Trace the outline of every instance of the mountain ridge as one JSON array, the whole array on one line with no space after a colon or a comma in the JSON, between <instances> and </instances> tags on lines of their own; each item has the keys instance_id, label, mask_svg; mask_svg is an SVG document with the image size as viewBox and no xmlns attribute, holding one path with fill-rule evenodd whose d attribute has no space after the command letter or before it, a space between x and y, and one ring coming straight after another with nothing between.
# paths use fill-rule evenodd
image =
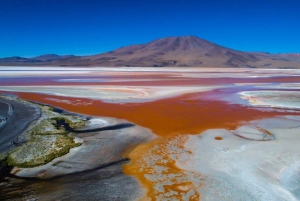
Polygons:
<instances>
[{"instance_id":1,"label":"mountain ridge","mask_svg":"<svg viewBox=\"0 0 300 201\"><path fill-rule=\"evenodd\" d=\"M104 53L87 56L81 56L67 55L61 56L54 54L43 55L31 58L13 57L0 59L0 65L27 65L42 66L46 65L53 66L116 66L141 67L221 67L236 67L259 68L300 68L300 57L296 54L271 54L260 52L245 52L236 50L216 44L207 40L199 38L195 36L174 36L172 37L160 38L144 44L137 44L126 46Z\"/></svg>"}]
</instances>

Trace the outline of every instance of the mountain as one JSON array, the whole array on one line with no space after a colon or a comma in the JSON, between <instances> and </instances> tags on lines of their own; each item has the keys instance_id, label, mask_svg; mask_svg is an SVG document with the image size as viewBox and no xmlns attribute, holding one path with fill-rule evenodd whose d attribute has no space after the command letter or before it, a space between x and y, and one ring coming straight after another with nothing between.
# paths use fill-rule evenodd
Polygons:
<instances>
[{"instance_id":1,"label":"mountain","mask_svg":"<svg viewBox=\"0 0 300 201\"><path fill-rule=\"evenodd\" d=\"M46 55L42 55L35 57L31 58L33 59L38 60L55 60L60 58L60 56L55 54L44 54Z\"/></svg>"},{"instance_id":2,"label":"mountain","mask_svg":"<svg viewBox=\"0 0 300 201\"><path fill-rule=\"evenodd\" d=\"M163 67L167 66L184 67L237 67L260 68L300 68L300 57L296 54L287 55L283 54L272 54L261 52L243 52L224 47L195 36L183 36L181 37L170 37L158 39L145 44L133 45L127 46L105 53L88 56L76 56L72 55L62 56L51 54L30 58L13 57L0 59L0 65L39 65L62 66L123 66L146 67Z\"/></svg>"},{"instance_id":3,"label":"mountain","mask_svg":"<svg viewBox=\"0 0 300 201\"><path fill-rule=\"evenodd\" d=\"M70 59L80 58L78 56L70 55L62 55L62 56L54 54L44 54L46 55L42 55L35 57L28 58L15 56L12 57L0 58L0 66L43 66L47 65L54 66L61 66L61 63L63 63L67 62L67 64ZM69 64L72 65L72 63Z\"/></svg>"},{"instance_id":4,"label":"mountain","mask_svg":"<svg viewBox=\"0 0 300 201\"><path fill-rule=\"evenodd\" d=\"M249 61L255 62L259 60L256 57L248 53L240 52L232 50L193 36L189 36L185 37L172 37L159 39L145 44L128 46L103 54L96 55L89 57L90 60L101 65L112 66L110 65L119 66L226 66L237 66L245 64Z\"/></svg>"}]
</instances>

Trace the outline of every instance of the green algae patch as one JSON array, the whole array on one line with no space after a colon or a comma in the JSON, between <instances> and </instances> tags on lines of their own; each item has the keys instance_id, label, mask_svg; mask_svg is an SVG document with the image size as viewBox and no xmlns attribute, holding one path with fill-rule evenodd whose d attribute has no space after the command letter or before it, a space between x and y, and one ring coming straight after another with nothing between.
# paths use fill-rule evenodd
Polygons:
<instances>
[{"instance_id":1,"label":"green algae patch","mask_svg":"<svg viewBox=\"0 0 300 201\"><path fill-rule=\"evenodd\" d=\"M35 135L49 135L62 134L66 134L67 132L65 128L60 124L57 122L63 122L64 124L68 124L72 129L79 128L85 126L85 121L81 119L71 116L56 114L53 112L51 113L54 113L50 115L51 119L46 117L45 118L37 122L32 128L28 130L29 133Z\"/></svg>"},{"instance_id":2,"label":"green algae patch","mask_svg":"<svg viewBox=\"0 0 300 201\"><path fill-rule=\"evenodd\" d=\"M65 115L54 112L54 108L50 106L31 102L21 99L13 97L0 95L1 98L6 98L4 99L12 100L28 104L34 105L40 108L42 114L40 120L40 121L44 119L50 119L47 121L52 121L51 123L55 125L55 124L52 120L63 120L67 123L68 123L70 127L74 129L77 128L85 126L85 120L77 116L69 115ZM51 125L49 124L48 125L51 127ZM48 123L44 122L42 123L46 123L46 124ZM46 127L47 126L43 127L46 128ZM39 125L42 126L44 125Z\"/></svg>"},{"instance_id":3,"label":"green algae patch","mask_svg":"<svg viewBox=\"0 0 300 201\"><path fill-rule=\"evenodd\" d=\"M72 137L65 135L39 135L33 137L30 141L18 148L8 155L7 160L9 165L18 167L29 168L43 165L51 161L56 158L64 155L68 153L70 149L81 145L81 143L76 143Z\"/></svg>"},{"instance_id":4,"label":"green algae patch","mask_svg":"<svg viewBox=\"0 0 300 201\"><path fill-rule=\"evenodd\" d=\"M8 153L9 152L3 152L5 153L1 153L0 156L0 166L1 164L1 163L7 159Z\"/></svg>"},{"instance_id":5,"label":"green algae patch","mask_svg":"<svg viewBox=\"0 0 300 201\"><path fill-rule=\"evenodd\" d=\"M39 107L41 112L41 116L35 121L31 123L22 135L25 135L27 142L12 150L4 155L0 155L0 162L6 160L9 165L24 168L30 168L39 166L44 165L48 163L54 159L69 153L70 149L81 145L81 143L77 143L74 141L74 137L69 136L70 132L61 124L58 122L63 122L73 129L85 126L86 120L76 116L70 115L63 115L56 112L54 110L52 107L45 105L38 104L26 101L21 99L5 96L1 96L1 97L17 101L27 104L35 105Z\"/></svg>"},{"instance_id":6,"label":"green algae patch","mask_svg":"<svg viewBox=\"0 0 300 201\"><path fill-rule=\"evenodd\" d=\"M60 121L64 121L65 123L69 124L69 125L72 129L79 128L85 126L85 121L77 117L73 116L63 115L58 115L60 116L53 117L52 120Z\"/></svg>"},{"instance_id":7,"label":"green algae patch","mask_svg":"<svg viewBox=\"0 0 300 201\"><path fill-rule=\"evenodd\" d=\"M45 119L41 121L30 130L29 132L34 135L49 135L62 134L66 134L66 132L64 128L62 127L58 128L56 124L56 121L52 119Z\"/></svg>"}]
</instances>

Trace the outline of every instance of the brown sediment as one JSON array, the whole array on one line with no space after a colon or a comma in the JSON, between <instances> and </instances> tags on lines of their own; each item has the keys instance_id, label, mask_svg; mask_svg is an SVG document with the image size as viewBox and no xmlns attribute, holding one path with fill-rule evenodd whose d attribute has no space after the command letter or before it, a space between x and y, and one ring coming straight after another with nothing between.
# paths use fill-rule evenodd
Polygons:
<instances>
[{"instance_id":1,"label":"brown sediment","mask_svg":"<svg viewBox=\"0 0 300 201\"><path fill-rule=\"evenodd\" d=\"M184 200L183 198L185 197L189 200L195 201L200 199L200 194L195 190L200 186L194 186L192 182L190 182L188 176L187 178L186 172L180 169L176 165L176 159L169 156L173 155L177 155L176 151L170 149L170 146L174 146L179 147L184 144L188 137L184 135L176 136L161 138L146 144L139 146L129 154L129 158L131 158L131 163L128 165L124 165L123 168L124 173L136 177L144 186L147 190L147 198L153 200L163 197L180 200ZM159 184L163 186L163 190L158 188ZM199 177L199 174L194 174L193 177ZM159 169L163 167L163 171ZM168 144L171 142L172 140L172 144Z\"/></svg>"},{"instance_id":2,"label":"brown sediment","mask_svg":"<svg viewBox=\"0 0 300 201\"><path fill-rule=\"evenodd\" d=\"M270 136L273 136L272 133L265 129L258 127L257 126L257 130L261 131L261 132Z\"/></svg>"}]
</instances>

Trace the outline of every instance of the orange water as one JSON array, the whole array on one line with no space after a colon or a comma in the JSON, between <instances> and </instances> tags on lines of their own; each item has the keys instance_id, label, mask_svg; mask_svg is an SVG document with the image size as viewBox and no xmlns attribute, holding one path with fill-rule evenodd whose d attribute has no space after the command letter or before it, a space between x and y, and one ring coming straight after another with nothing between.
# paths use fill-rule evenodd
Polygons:
<instances>
[{"instance_id":1,"label":"orange water","mask_svg":"<svg viewBox=\"0 0 300 201\"><path fill-rule=\"evenodd\" d=\"M118 103L106 103L101 101L91 100L79 98L61 97L61 99L75 102L78 100L91 103L90 105L82 105L78 106L62 102L57 102L50 99L58 97L50 95L29 93L23 93L13 92L21 98L48 104L78 113L96 116L108 116L127 120L144 127L149 128L156 134L160 136L167 136L179 134L197 134L202 131L213 128L220 128L233 129L244 122L260 118L273 117L283 113L276 111L267 112L236 104L230 104L226 102L218 100L213 100L201 99L201 96L205 97L209 92L196 93L183 95L177 97L154 101L155 102L116 104Z\"/></svg>"},{"instance_id":2,"label":"orange water","mask_svg":"<svg viewBox=\"0 0 300 201\"><path fill-rule=\"evenodd\" d=\"M124 173L132 175L138 179L147 190L147 194L148 198L154 200L158 194L153 187L155 184L147 179L144 175L154 171L151 167L141 170L141 166L146 164L143 158L144 155L149 154L149 150L152 150L151 155L167 153L166 145L169 140L173 139L179 136L177 146L182 146L186 139L183 135L190 134L198 134L207 129L217 128L234 129L245 122L262 118L274 117L278 115L289 114L288 112L270 111L264 111L249 107L237 104L231 104L227 102L211 98L217 91L206 92L186 94L179 96L151 102L141 103L128 103L124 104L116 103L107 103L97 100L92 100L79 98L59 97L50 95L30 93L22 93L12 92L21 98L39 102L56 106L69 111L88 115L113 117L127 120L144 127L151 129L153 133L157 134L159 138L149 143L137 146L128 156L132 160L131 164L124 166ZM177 198L180 199L180 194L187 189L195 188L188 181L183 183L176 183L164 187L166 192L171 190L179 193ZM167 168L169 173L184 174L181 170L176 167L175 161L169 158L165 154L165 158L168 162L163 165ZM57 98L70 101L74 103L79 100L83 102L89 102L89 105L76 105L63 102L57 102L51 98ZM201 84L213 84L212 80L206 79L208 83L204 83L203 79L201 80L187 80L186 82L180 81L182 85L193 84L201 82ZM295 81L295 78L276 78L275 81ZM230 83L230 79L223 79L225 80L216 79L215 82L223 82ZM152 82L152 85L164 85L166 81L162 82ZM271 78L261 79L260 77L259 82L270 82ZM201 195L196 194L190 199L199 200ZM158 146L157 150L153 150L153 146ZM173 80L167 84L170 84L177 81ZM231 82L236 82L236 79L232 79ZM249 79L243 82L248 83ZM215 140L223 140L219 138ZM243 80L239 79L240 83Z\"/></svg>"}]
</instances>

